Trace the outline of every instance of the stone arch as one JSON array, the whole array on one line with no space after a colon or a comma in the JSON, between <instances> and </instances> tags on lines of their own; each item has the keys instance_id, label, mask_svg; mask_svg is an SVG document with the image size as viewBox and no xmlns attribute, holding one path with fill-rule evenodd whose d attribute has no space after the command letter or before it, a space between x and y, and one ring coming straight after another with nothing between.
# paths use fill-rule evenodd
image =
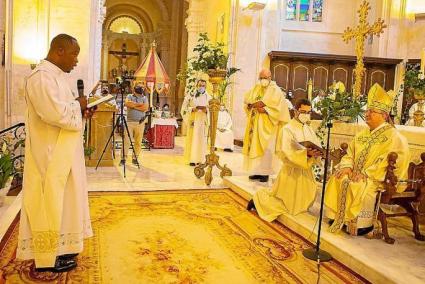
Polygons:
<instances>
[{"instance_id":1,"label":"stone arch","mask_svg":"<svg viewBox=\"0 0 425 284\"><path fill-rule=\"evenodd\" d=\"M141 33L145 32L143 25L135 18L133 16L128 15L124 15L116 17L115 18L111 20L109 26L104 27L109 31L114 22L122 18L129 18L136 22L140 29Z\"/></svg>"},{"instance_id":2,"label":"stone arch","mask_svg":"<svg viewBox=\"0 0 425 284\"><path fill-rule=\"evenodd\" d=\"M117 18L125 16L133 18L137 22L141 25L143 32L153 32L154 28L154 25L151 18L147 12L141 7L129 4L119 4L113 6L108 9L104 25L103 31L106 32L109 28L110 24Z\"/></svg>"}]
</instances>

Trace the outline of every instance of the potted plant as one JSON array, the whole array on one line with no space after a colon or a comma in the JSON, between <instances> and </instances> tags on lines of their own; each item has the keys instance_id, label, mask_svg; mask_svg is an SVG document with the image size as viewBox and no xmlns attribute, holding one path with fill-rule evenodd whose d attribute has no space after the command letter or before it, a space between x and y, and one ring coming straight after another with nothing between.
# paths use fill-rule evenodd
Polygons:
<instances>
[{"instance_id":1,"label":"potted plant","mask_svg":"<svg viewBox=\"0 0 425 284\"><path fill-rule=\"evenodd\" d=\"M13 160L11 155L12 154L8 152L6 143L4 143L3 146L0 151L0 206L2 206L4 202L4 199L10 188L13 178L13 171L14 173L13 164Z\"/></svg>"}]
</instances>

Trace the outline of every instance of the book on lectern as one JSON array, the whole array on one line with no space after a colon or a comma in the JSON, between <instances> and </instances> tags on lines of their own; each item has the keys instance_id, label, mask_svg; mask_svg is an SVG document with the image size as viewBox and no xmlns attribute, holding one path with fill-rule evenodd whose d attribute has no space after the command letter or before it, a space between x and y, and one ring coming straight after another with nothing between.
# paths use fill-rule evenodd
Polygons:
<instances>
[{"instance_id":1,"label":"book on lectern","mask_svg":"<svg viewBox=\"0 0 425 284\"><path fill-rule=\"evenodd\" d=\"M100 98L95 101L92 102L87 105L87 108L91 108L98 105L109 101L114 98L114 96L110 94L107 95Z\"/></svg>"}]
</instances>

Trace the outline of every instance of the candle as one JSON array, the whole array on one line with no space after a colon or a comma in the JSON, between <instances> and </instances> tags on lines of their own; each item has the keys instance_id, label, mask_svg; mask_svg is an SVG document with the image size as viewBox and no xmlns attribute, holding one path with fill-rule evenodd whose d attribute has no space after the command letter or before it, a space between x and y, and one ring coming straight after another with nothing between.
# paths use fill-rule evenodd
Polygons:
<instances>
[{"instance_id":1,"label":"candle","mask_svg":"<svg viewBox=\"0 0 425 284\"><path fill-rule=\"evenodd\" d=\"M312 100L313 84L311 77L308 82L308 100L310 101Z\"/></svg>"}]
</instances>

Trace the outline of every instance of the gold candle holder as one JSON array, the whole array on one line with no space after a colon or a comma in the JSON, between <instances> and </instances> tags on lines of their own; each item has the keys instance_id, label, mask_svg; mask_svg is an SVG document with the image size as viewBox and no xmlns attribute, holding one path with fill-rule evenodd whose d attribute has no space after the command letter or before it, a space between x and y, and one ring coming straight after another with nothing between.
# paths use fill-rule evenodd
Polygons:
<instances>
[{"instance_id":1,"label":"gold candle holder","mask_svg":"<svg viewBox=\"0 0 425 284\"><path fill-rule=\"evenodd\" d=\"M215 152L215 143L217 127L219 108L220 110L220 101L218 97L218 87L220 83L224 80L226 74L226 70L214 69L208 71L209 79L213 86L213 98L209 102L209 106L210 123L209 127L210 145L210 152L206 156L206 161L203 163L195 167L194 172L195 176L199 178L205 177L205 181L206 185L210 185L212 181L212 170L214 166L221 170L220 175L223 179L224 176L232 176L232 171L225 165L221 166L219 162L219 156Z\"/></svg>"}]
</instances>

